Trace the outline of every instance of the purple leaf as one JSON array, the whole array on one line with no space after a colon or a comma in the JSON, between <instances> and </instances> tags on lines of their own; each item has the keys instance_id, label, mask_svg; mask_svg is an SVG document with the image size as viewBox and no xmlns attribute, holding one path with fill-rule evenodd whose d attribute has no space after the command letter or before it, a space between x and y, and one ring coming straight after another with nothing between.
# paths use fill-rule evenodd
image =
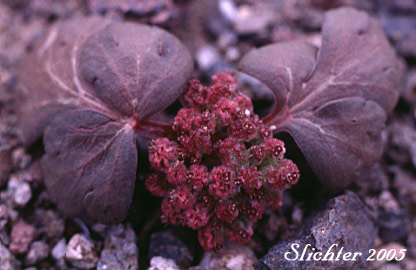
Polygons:
<instances>
[{"instance_id":1,"label":"purple leaf","mask_svg":"<svg viewBox=\"0 0 416 270\"><path fill-rule=\"evenodd\" d=\"M121 218L126 216L133 195L137 164L137 153L134 133L128 125L123 125L97 112L90 110L69 110L55 116L50 125L45 129L44 138L46 155L42 158L42 165L45 175L45 182L52 199L58 202L58 207L69 216L73 217L82 213L85 209L89 216L105 223L118 223Z\"/></svg>"},{"instance_id":2,"label":"purple leaf","mask_svg":"<svg viewBox=\"0 0 416 270\"><path fill-rule=\"evenodd\" d=\"M350 8L341 8L327 13L322 29L322 47L318 50L304 41L298 40L270 45L251 51L241 61L239 65L240 70L264 82L273 92L276 98L276 105L273 112L263 119L267 123L276 126L276 132L286 131L292 135L316 174L328 189L341 189L357 178L361 171L375 162L382 154L382 144L380 134L388 114L393 110L402 87L403 75L403 66L396 56L394 51L386 39L378 21L363 13Z\"/></svg>"},{"instance_id":3,"label":"purple leaf","mask_svg":"<svg viewBox=\"0 0 416 270\"><path fill-rule=\"evenodd\" d=\"M111 223L117 222L125 217L133 195L137 163L137 152L134 139L135 127L154 113L162 110L174 101L182 92L193 70L193 63L189 53L182 43L176 38L162 29L139 24L114 22L100 17L90 17L61 22L53 26L44 38L22 64L16 96L19 138L28 146L43 134L46 153L42 161L42 166L45 173L45 183L52 198L66 215L75 216L85 212L100 222Z\"/></svg>"}]
</instances>

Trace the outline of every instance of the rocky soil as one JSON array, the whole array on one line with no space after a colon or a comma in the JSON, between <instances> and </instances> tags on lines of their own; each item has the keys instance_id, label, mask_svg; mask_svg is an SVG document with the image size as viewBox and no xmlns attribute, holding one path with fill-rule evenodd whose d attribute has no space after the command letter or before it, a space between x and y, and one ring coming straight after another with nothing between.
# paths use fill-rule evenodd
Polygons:
<instances>
[{"instance_id":1,"label":"rocky soil","mask_svg":"<svg viewBox=\"0 0 416 270\"><path fill-rule=\"evenodd\" d=\"M289 269L360 269L416 270L416 2L411 0L372 1L346 0L327 1L321 0L151 0L147 1L73 0L0 0L0 270L105 269L157 269L230 270L251 269L266 270ZM12 92L18 78L18 66L25 55L53 22L74 16L89 15L107 16L116 19L156 24L170 31L183 40L193 54L196 68L194 76L204 81L223 69L234 70L239 58L252 48L270 43L304 37L315 45L320 46L320 28L325 10L346 5L364 10L379 18L388 37L407 65L406 87L395 111L389 119L383 135L385 148L383 158L343 193L333 194L323 191L290 139L286 139L291 157L304 169L299 184L285 196L285 201L281 211L266 213L258 224L252 241L245 247L229 244L219 253L203 252L198 243L194 232L180 228L164 227L159 220L159 201L144 190L143 180L150 167L145 157L146 141L142 143L136 194L129 216L123 223L115 226L108 226L88 220L63 218L50 199L44 187L42 173L39 162L43 152L41 140L28 148L22 147L15 134ZM392 250L406 249L406 257L400 261L374 261L369 263L362 259L353 262L339 261L334 263L316 262L305 263L282 261L282 254L290 249L291 243L297 243L302 247L309 244L318 249L327 249L334 243L344 246L346 250L368 253L369 248ZM264 116L273 106L272 94L262 85L242 74L238 74L239 81L253 100L257 113ZM169 118L179 109L179 101L166 110L164 117Z\"/></svg>"}]
</instances>

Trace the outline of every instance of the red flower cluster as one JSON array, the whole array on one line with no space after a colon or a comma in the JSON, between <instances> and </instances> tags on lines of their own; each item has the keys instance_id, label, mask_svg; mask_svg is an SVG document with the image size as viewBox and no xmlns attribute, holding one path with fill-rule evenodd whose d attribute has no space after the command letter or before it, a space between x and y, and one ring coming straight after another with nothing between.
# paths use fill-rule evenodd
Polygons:
<instances>
[{"instance_id":1,"label":"red flower cluster","mask_svg":"<svg viewBox=\"0 0 416 270\"><path fill-rule=\"evenodd\" d=\"M171 140L167 138L157 138L149 144L149 155L150 163L157 172L149 176L146 181L146 188L156 196L164 197L162 204L162 222L169 224L187 226L198 231L199 241L205 250L220 250L225 236L238 243L244 244L248 242L253 233L253 224L261 218L265 207L275 210L281 206L282 198L282 191L297 183L300 175L297 166L290 160L284 159L285 148L283 142L272 137L272 132L253 112L252 102L246 95L236 92L236 83L233 76L226 71L213 76L210 87L204 87L198 80L192 80L183 98L186 107L180 110L174 120L172 127L177 136Z\"/></svg>"}]
</instances>

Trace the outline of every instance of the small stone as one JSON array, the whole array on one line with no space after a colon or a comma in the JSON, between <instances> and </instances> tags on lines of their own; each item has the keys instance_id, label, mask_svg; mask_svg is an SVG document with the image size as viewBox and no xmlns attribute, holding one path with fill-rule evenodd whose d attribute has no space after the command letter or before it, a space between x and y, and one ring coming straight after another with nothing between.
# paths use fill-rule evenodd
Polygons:
<instances>
[{"instance_id":1,"label":"small stone","mask_svg":"<svg viewBox=\"0 0 416 270\"><path fill-rule=\"evenodd\" d=\"M227 20L231 22L234 22L237 18L238 14L238 10L235 4L232 0L219 0L218 3L218 8L219 10L221 15Z\"/></svg>"},{"instance_id":2,"label":"small stone","mask_svg":"<svg viewBox=\"0 0 416 270\"><path fill-rule=\"evenodd\" d=\"M232 61L237 61L240 57L241 55L239 49L236 47L228 47L226 51L226 57L227 61L234 62Z\"/></svg>"},{"instance_id":3,"label":"small stone","mask_svg":"<svg viewBox=\"0 0 416 270\"><path fill-rule=\"evenodd\" d=\"M253 270L253 265L257 260L256 256L255 256L253 251L247 246L242 246L227 242L225 246L217 253L211 252L209 251L205 252L204 256L199 265L201 268L209 270L216 270L220 269L229 270Z\"/></svg>"},{"instance_id":4,"label":"small stone","mask_svg":"<svg viewBox=\"0 0 416 270\"><path fill-rule=\"evenodd\" d=\"M49 247L47 243L43 241L36 241L32 243L28 252L25 259L25 265L33 265L47 258L49 254Z\"/></svg>"},{"instance_id":5,"label":"small stone","mask_svg":"<svg viewBox=\"0 0 416 270\"><path fill-rule=\"evenodd\" d=\"M0 269L3 270L16 270L20 269L20 264L16 259L2 243L0 241Z\"/></svg>"},{"instance_id":6,"label":"small stone","mask_svg":"<svg viewBox=\"0 0 416 270\"><path fill-rule=\"evenodd\" d=\"M22 220L20 220L15 224L13 225L11 233L11 243L9 247L10 251L14 254L21 254L26 253L27 250L30 244L33 240L35 236L36 232L36 231L35 227L29 224Z\"/></svg>"},{"instance_id":7,"label":"small stone","mask_svg":"<svg viewBox=\"0 0 416 270\"><path fill-rule=\"evenodd\" d=\"M416 269L416 260L414 259L410 259L409 257L405 257L405 259L404 260L400 262L400 266L401 265L403 270L412 270Z\"/></svg>"},{"instance_id":8,"label":"small stone","mask_svg":"<svg viewBox=\"0 0 416 270\"><path fill-rule=\"evenodd\" d=\"M391 192L386 190L387 191L383 191L379 196L379 206L384 210L387 212L394 212L400 210L400 207L397 201L393 195L392 196Z\"/></svg>"},{"instance_id":9,"label":"small stone","mask_svg":"<svg viewBox=\"0 0 416 270\"><path fill-rule=\"evenodd\" d=\"M256 34L264 32L268 25L270 25L273 21L274 16L272 11L262 7L258 7L260 8L244 5L243 5L238 8L238 13L235 20L234 27L237 32L241 35Z\"/></svg>"},{"instance_id":10,"label":"small stone","mask_svg":"<svg viewBox=\"0 0 416 270\"><path fill-rule=\"evenodd\" d=\"M379 254L381 250L385 249L388 253L391 250L395 250L395 254L398 254L395 256L400 256L400 252L402 249L406 249L405 247L397 243L392 242L382 246L376 248L376 254ZM370 268L373 269L384 269L385 266L388 262L386 256L382 259L381 260L376 258L370 265Z\"/></svg>"},{"instance_id":11,"label":"small stone","mask_svg":"<svg viewBox=\"0 0 416 270\"><path fill-rule=\"evenodd\" d=\"M105 240L104 247L103 251L101 252L101 256L97 266L97 270L123 270L127 269L132 270L138 270L138 249L136 243L136 236L134 232L129 225L121 225L109 227L108 234Z\"/></svg>"},{"instance_id":12,"label":"small stone","mask_svg":"<svg viewBox=\"0 0 416 270\"><path fill-rule=\"evenodd\" d=\"M180 270L180 269L177 265L174 260L165 258L160 256L155 256L157 257L153 257L150 262L150 268L149 266L148 270Z\"/></svg>"},{"instance_id":13,"label":"small stone","mask_svg":"<svg viewBox=\"0 0 416 270\"><path fill-rule=\"evenodd\" d=\"M196 60L198 65L200 69L204 71L208 71L211 68L218 62L221 60L219 53L215 47L210 45L206 45L198 49L196 53Z\"/></svg>"},{"instance_id":14,"label":"small stone","mask_svg":"<svg viewBox=\"0 0 416 270\"><path fill-rule=\"evenodd\" d=\"M193 252L180 237L184 234L183 231L177 230L167 230L160 232L156 232L151 235L149 250L149 258L160 256L165 258L172 259L181 267L188 267L193 260Z\"/></svg>"},{"instance_id":15,"label":"small stone","mask_svg":"<svg viewBox=\"0 0 416 270\"><path fill-rule=\"evenodd\" d=\"M44 225L46 234L49 239L58 239L63 235L65 228L65 226L64 219L59 216L58 213L52 210L46 210L43 212L42 219L42 224Z\"/></svg>"},{"instance_id":16,"label":"small stone","mask_svg":"<svg viewBox=\"0 0 416 270\"><path fill-rule=\"evenodd\" d=\"M13 177L9 180L7 190L7 194L14 204L19 207L23 207L29 202L32 197L32 194L30 186L28 183L22 181L15 177Z\"/></svg>"},{"instance_id":17,"label":"small stone","mask_svg":"<svg viewBox=\"0 0 416 270\"><path fill-rule=\"evenodd\" d=\"M302 223L303 217L303 211L300 205L296 205L293 207L292 216L292 222L295 224L300 225Z\"/></svg>"},{"instance_id":18,"label":"small stone","mask_svg":"<svg viewBox=\"0 0 416 270\"><path fill-rule=\"evenodd\" d=\"M413 225L413 230L412 230L410 235L407 240L407 242L409 249L409 255L414 258L416 258L416 220Z\"/></svg>"},{"instance_id":19,"label":"small stone","mask_svg":"<svg viewBox=\"0 0 416 270\"><path fill-rule=\"evenodd\" d=\"M32 160L30 155L26 153L26 152L25 148L21 147L14 149L11 155L14 168L19 169L17 170L22 170L28 167L30 163Z\"/></svg>"},{"instance_id":20,"label":"small stone","mask_svg":"<svg viewBox=\"0 0 416 270\"><path fill-rule=\"evenodd\" d=\"M378 193L389 188L389 180L387 175L384 171L382 166L378 163L368 170L364 171L360 177L354 182L360 189L360 194L369 194L374 193L372 194Z\"/></svg>"},{"instance_id":21,"label":"small stone","mask_svg":"<svg viewBox=\"0 0 416 270\"><path fill-rule=\"evenodd\" d=\"M90 269L96 267L98 261L98 257L94 247L93 243L84 236L80 234L75 234L70 240L67 247L65 254L66 260L71 263L74 267L82 269Z\"/></svg>"},{"instance_id":22,"label":"small stone","mask_svg":"<svg viewBox=\"0 0 416 270\"><path fill-rule=\"evenodd\" d=\"M387 263L389 264L384 265L384 268L382 269L387 270L402 270L402 268L397 264L391 263Z\"/></svg>"},{"instance_id":23,"label":"small stone","mask_svg":"<svg viewBox=\"0 0 416 270\"><path fill-rule=\"evenodd\" d=\"M343 252L360 252L363 254L368 254L368 250L372 248L376 235L377 230L368 209L360 199L352 192L346 192L346 194L331 199L327 204L326 208L309 219L305 220L296 235L281 241L271 248L267 254L255 264L255 270L261 270L265 269L272 270L295 269L319 270L320 269L367 269L367 264L365 257L357 257L357 261L348 261L344 260L334 261L326 261L318 260L304 261L296 260L290 261L285 259L284 254L291 251L291 259L295 256L291 245L298 244L299 255L305 247L309 244L309 252L313 249L324 252L328 250L332 245L337 244L332 249L334 253L338 253L343 246Z\"/></svg>"},{"instance_id":24,"label":"small stone","mask_svg":"<svg viewBox=\"0 0 416 270\"><path fill-rule=\"evenodd\" d=\"M409 232L407 226L408 219L408 215L406 210L400 207L398 203L392 194L388 191L385 191L380 194L379 199L379 211L378 216L379 234L382 239L387 242L392 242L407 239Z\"/></svg>"},{"instance_id":25,"label":"small stone","mask_svg":"<svg viewBox=\"0 0 416 270\"><path fill-rule=\"evenodd\" d=\"M66 250L67 247L65 238L62 238L62 239L58 241L52 249L51 252L51 254L54 259L58 261L64 258Z\"/></svg>"},{"instance_id":26,"label":"small stone","mask_svg":"<svg viewBox=\"0 0 416 270\"><path fill-rule=\"evenodd\" d=\"M43 180L44 178L40 160L35 160L29 167L25 173L26 181L27 182L33 187L31 188L40 188L43 184Z\"/></svg>"},{"instance_id":27,"label":"small stone","mask_svg":"<svg viewBox=\"0 0 416 270\"><path fill-rule=\"evenodd\" d=\"M3 229L6 224L7 224L9 216L9 212L7 206L3 204L0 204L0 230Z\"/></svg>"},{"instance_id":28,"label":"small stone","mask_svg":"<svg viewBox=\"0 0 416 270\"><path fill-rule=\"evenodd\" d=\"M416 193L416 183L414 175L398 166L390 169L394 175L393 185L397 192L397 198L401 205L408 209L416 209L416 196L414 196Z\"/></svg>"},{"instance_id":29,"label":"small stone","mask_svg":"<svg viewBox=\"0 0 416 270\"><path fill-rule=\"evenodd\" d=\"M392 121L392 124L387 127L388 135L389 139L388 148L388 152L389 156L393 158L396 162L405 164L408 163L412 163L413 166L416 166L416 131L415 126L412 120L410 118L406 119L403 119Z\"/></svg>"}]
</instances>

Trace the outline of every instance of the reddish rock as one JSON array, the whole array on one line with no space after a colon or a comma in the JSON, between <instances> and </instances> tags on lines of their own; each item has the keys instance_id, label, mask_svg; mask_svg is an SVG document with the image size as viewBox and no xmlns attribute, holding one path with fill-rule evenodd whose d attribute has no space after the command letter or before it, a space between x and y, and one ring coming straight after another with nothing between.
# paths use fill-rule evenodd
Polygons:
<instances>
[{"instance_id":1,"label":"reddish rock","mask_svg":"<svg viewBox=\"0 0 416 270\"><path fill-rule=\"evenodd\" d=\"M29 224L22 220L19 220L15 225L14 223L11 233L11 243L9 247L9 250L14 254L22 254L26 252L29 246L35 237L36 231L35 227Z\"/></svg>"}]
</instances>

